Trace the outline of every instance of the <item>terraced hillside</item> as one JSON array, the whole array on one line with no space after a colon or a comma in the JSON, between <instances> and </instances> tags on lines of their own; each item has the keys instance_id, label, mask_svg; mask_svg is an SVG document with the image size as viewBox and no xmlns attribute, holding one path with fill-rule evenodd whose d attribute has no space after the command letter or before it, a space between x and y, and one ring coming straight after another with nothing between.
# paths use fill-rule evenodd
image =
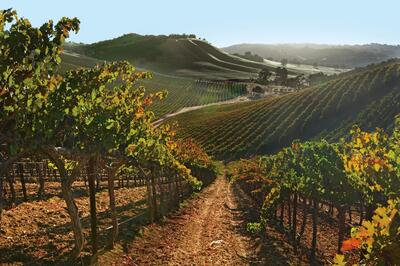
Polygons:
<instances>
[{"instance_id":1,"label":"terraced hillside","mask_svg":"<svg viewBox=\"0 0 400 266\"><path fill-rule=\"evenodd\" d=\"M128 34L121 37L88 45L75 45L67 47L71 51L102 60L114 61L119 60L127 60L136 66L158 72L176 75L180 75L200 78L202 77L210 79L221 78L248 78L256 75L261 68L268 67L273 71L274 67L268 65L247 60L225 53L206 42L192 38L184 38L161 35L160 36L148 35L144 36L136 34Z\"/></svg>"},{"instance_id":2,"label":"terraced hillside","mask_svg":"<svg viewBox=\"0 0 400 266\"><path fill-rule=\"evenodd\" d=\"M69 70L71 70L82 67L92 67L99 63L101 63L101 61L96 59L85 56L80 54L68 52L66 52L61 55L62 60L60 68L61 72L65 72Z\"/></svg>"},{"instance_id":3,"label":"terraced hillside","mask_svg":"<svg viewBox=\"0 0 400 266\"><path fill-rule=\"evenodd\" d=\"M183 137L192 137L202 144L209 153L221 159L231 159L275 151L280 148L287 145L294 139L326 138L330 140L337 140L345 135L355 122L367 130L376 127L388 128L392 126L394 116L400 112L400 60L393 60L381 64L340 75L335 79L299 92L279 97L225 106L216 106L182 114L170 120L178 120L179 125L178 134Z\"/></svg>"},{"instance_id":4,"label":"terraced hillside","mask_svg":"<svg viewBox=\"0 0 400 266\"><path fill-rule=\"evenodd\" d=\"M168 93L167 97L161 101L155 102L152 108L158 118L159 117L173 113L185 107L190 107L226 101L247 94L246 85L242 83L219 81L214 81L196 80L188 78L181 78L159 74L155 74L152 79L147 80L142 83L145 87L147 92L156 92L162 90L166 90Z\"/></svg>"}]
</instances>

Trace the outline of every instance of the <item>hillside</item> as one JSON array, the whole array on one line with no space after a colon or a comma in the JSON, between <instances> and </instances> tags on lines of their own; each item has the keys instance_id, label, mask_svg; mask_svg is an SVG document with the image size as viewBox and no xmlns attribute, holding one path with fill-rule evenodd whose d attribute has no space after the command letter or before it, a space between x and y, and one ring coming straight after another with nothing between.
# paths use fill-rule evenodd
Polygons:
<instances>
[{"instance_id":1,"label":"hillside","mask_svg":"<svg viewBox=\"0 0 400 266\"><path fill-rule=\"evenodd\" d=\"M161 117L178 111L183 108L187 108L227 101L247 94L246 84L242 83L226 81L214 81L196 80L192 78L174 76L151 72L153 78L141 81L138 85L143 85L148 93L153 93L161 91L167 91L167 97L161 101L157 101L151 106L151 110L154 111L157 119ZM103 62L102 61L70 51L62 53L62 59L60 67L61 72L83 67L83 68L90 67ZM141 71L143 69L137 69Z\"/></svg>"},{"instance_id":2,"label":"hillside","mask_svg":"<svg viewBox=\"0 0 400 266\"><path fill-rule=\"evenodd\" d=\"M88 67L92 67L98 64L102 61L92 58L76 53L65 51L61 56L62 61L60 66L61 72L64 72L78 68L84 67L84 68Z\"/></svg>"},{"instance_id":3,"label":"hillside","mask_svg":"<svg viewBox=\"0 0 400 266\"><path fill-rule=\"evenodd\" d=\"M118 60L126 60L138 67L166 74L209 79L247 78L256 76L260 69L266 67L273 71L277 67L272 64L256 62L248 60L228 54L218 49L205 41L193 38L183 37L176 35L169 36L161 35L157 36L149 35L127 34L117 38L87 45L74 45L67 47L67 50L101 60L115 61ZM324 72L326 69L318 70L306 70L291 68L289 74ZM326 71L330 74L336 70L329 69Z\"/></svg>"},{"instance_id":4,"label":"hillside","mask_svg":"<svg viewBox=\"0 0 400 266\"><path fill-rule=\"evenodd\" d=\"M157 118L176 112L183 108L210 104L230 100L247 94L246 85L242 83L218 81L203 81L186 78L176 77L159 74L154 74L152 79L146 80L140 83L146 87L146 92L157 92L165 89L168 93L166 98L160 101L155 102L151 107L151 110L155 112Z\"/></svg>"},{"instance_id":5,"label":"hillside","mask_svg":"<svg viewBox=\"0 0 400 266\"><path fill-rule=\"evenodd\" d=\"M330 140L337 140L341 137L345 136L353 124L357 123L365 129L372 129L376 127L388 128L392 126L394 116L400 112L400 60L392 60L381 64L343 74L334 79L319 85L289 95L224 106L216 106L182 114L170 120L179 122L178 134L183 137L193 137L211 154L221 159L231 159L276 151L280 148L286 146L294 139L326 138Z\"/></svg>"},{"instance_id":6,"label":"hillside","mask_svg":"<svg viewBox=\"0 0 400 266\"><path fill-rule=\"evenodd\" d=\"M378 63L393 58L400 57L400 46L384 45L378 44L356 45L329 45L307 44L238 44L221 49L232 54L236 53L243 54L247 52L251 52L260 55L266 59L271 58L279 62L282 58L286 58L291 63L312 65L316 63L321 66L325 66L347 68L361 67L373 63Z\"/></svg>"},{"instance_id":7,"label":"hillside","mask_svg":"<svg viewBox=\"0 0 400 266\"><path fill-rule=\"evenodd\" d=\"M136 34L128 34L121 37L88 45L73 47L74 50L94 58L111 61L122 60L127 60L136 66L164 73L198 77L205 76L209 78L231 78L239 76L247 78L252 75L255 75L264 64L255 63L230 56L216 49L206 42L194 39L164 36L154 36L152 35L144 36Z\"/></svg>"}]
</instances>

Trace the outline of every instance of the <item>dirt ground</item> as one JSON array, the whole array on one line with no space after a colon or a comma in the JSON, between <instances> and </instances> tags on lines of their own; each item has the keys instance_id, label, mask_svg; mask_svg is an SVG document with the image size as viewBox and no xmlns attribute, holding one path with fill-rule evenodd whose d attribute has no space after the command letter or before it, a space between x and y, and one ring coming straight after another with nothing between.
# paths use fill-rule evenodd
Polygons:
<instances>
[{"instance_id":1,"label":"dirt ground","mask_svg":"<svg viewBox=\"0 0 400 266\"><path fill-rule=\"evenodd\" d=\"M38 200L31 197L28 202L21 203L10 209L4 211L0 232L0 266L7 263L10 265L49 265L57 264L62 265L67 258L73 246L73 234L70 225L70 220L66 208L65 201L59 196L59 183L46 183L47 192L45 200ZM137 188L120 188L115 190L117 214L120 221L133 217L145 211L146 207L146 203L145 199L146 191L145 187ZM96 204L99 222L99 232L100 242L102 246L106 244L109 232L110 231L104 230L112 225L109 212L109 199L107 190L103 190L96 194ZM74 189L75 200L81 215L86 241L89 241L90 230L89 213L89 199L87 195L87 191L83 187Z\"/></svg>"},{"instance_id":2,"label":"dirt ground","mask_svg":"<svg viewBox=\"0 0 400 266\"><path fill-rule=\"evenodd\" d=\"M303 265L307 265L296 259L292 247L282 239L273 236L263 239L246 231L246 225L249 220L257 218L252 213L243 195L221 175L210 185L192 199L188 200L185 206L181 210L158 223L144 227L141 237L137 238L125 247L119 247L102 255L100 259L100 265ZM289 263L295 261L300 262L295 264Z\"/></svg>"},{"instance_id":3,"label":"dirt ground","mask_svg":"<svg viewBox=\"0 0 400 266\"><path fill-rule=\"evenodd\" d=\"M310 265L307 255L311 240L311 217L309 217L305 233L298 251L295 252L284 231L272 224L267 226L265 234L249 233L246 229L248 222L259 222L259 215L254 207L254 202L236 185L230 184L224 176L219 176L213 183L181 204L181 208L163 218L157 223L145 225L137 220L120 227L119 241L112 250L101 248L98 265L275 265ZM0 232L0 264L15 265L69 265L64 263L74 243L64 202L58 195L58 184L48 183L48 197L44 200L31 200L5 211ZM121 188L116 190L117 207L119 222L132 217L139 217L146 211L145 188ZM319 221L318 244L319 265L330 265L336 252L337 232L335 222L330 222L321 216ZM109 233L105 229L111 225L108 206L108 192L104 190L97 194L97 209L99 216L99 224L100 242L105 244ZM90 241L89 204L84 187L75 190L76 203L81 213L86 241ZM302 219L302 210L299 205L298 222ZM90 245L88 245L84 253L89 254ZM287 219L285 211L285 224Z\"/></svg>"}]
</instances>

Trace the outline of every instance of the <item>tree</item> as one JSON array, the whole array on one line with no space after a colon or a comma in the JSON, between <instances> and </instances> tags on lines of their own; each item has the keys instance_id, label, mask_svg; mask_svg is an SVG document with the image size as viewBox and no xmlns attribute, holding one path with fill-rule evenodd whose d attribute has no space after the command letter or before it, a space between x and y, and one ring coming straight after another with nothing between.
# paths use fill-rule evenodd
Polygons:
<instances>
[{"instance_id":1,"label":"tree","mask_svg":"<svg viewBox=\"0 0 400 266\"><path fill-rule=\"evenodd\" d=\"M266 68L264 68L259 72L257 81L262 84L268 84L269 80L270 76L271 78L272 73L269 69L265 67Z\"/></svg>"},{"instance_id":2,"label":"tree","mask_svg":"<svg viewBox=\"0 0 400 266\"><path fill-rule=\"evenodd\" d=\"M286 66L288 62L288 60L286 58L282 58L281 60L281 64L283 67L287 67Z\"/></svg>"},{"instance_id":3,"label":"tree","mask_svg":"<svg viewBox=\"0 0 400 266\"><path fill-rule=\"evenodd\" d=\"M286 85L288 76L288 72L286 68L284 68L278 67L276 70L276 82L281 85Z\"/></svg>"}]
</instances>

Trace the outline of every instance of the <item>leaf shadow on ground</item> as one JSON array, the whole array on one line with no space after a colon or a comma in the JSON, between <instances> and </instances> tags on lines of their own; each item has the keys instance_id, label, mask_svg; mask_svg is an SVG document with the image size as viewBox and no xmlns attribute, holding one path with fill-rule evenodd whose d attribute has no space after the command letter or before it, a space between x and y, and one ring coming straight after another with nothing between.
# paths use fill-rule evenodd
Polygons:
<instances>
[{"instance_id":1,"label":"leaf shadow on ground","mask_svg":"<svg viewBox=\"0 0 400 266\"><path fill-rule=\"evenodd\" d=\"M238 205L238 209L230 209L230 211L234 213L234 219L238 221L238 222L234 229L240 234L249 238L250 248L253 253L243 259L250 265L293 265L292 256L287 256L293 252L288 250L292 249L288 243L275 235L269 234L256 234L247 231L247 223L252 222L259 222L259 212L255 206L253 201L249 196L245 194L237 184L233 184L231 187L233 191L234 199ZM226 205L225 207L229 209Z\"/></svg>"},{"instance_id":2,"label":"leaf shadow on ground","mask_svg":"<svg viewBox=\"0 0 400 266\"><path fill-rule=\"evenodd\" d=\"M69 237L61 238L53 238L57 235L68 235L71 231L69 222L58 225L54 227L43 226L43 230L34 234L28 235L29 238L38 239L42 233L50 235L51 242L42 243L38 242L33 247L31 242L27 242L22 244L13 245L13 247L0 247L0 264L17 263L24 265L88 265L91 258L90 216L86 216L81 219L86 245L79 260L70 261L70 252L74 243L73 239ZM143 199L124 205L116 208L119 222L130 220L119 227L120 232L118 240L124 246L131 242L139 233L140 228L148 219L147 209L145 205L147 200ZM100 254L110 249L109 238L111 230L105 230L105 227L111 226L110 211L107 210L102 212L98 213L98 218L99 226L98 237ZM124 212L136 213L131 217ZM41 256L37 256L37 251L41 251ZM56 247L64 246L60 249Z\"/></svg>"}]
</instances>

